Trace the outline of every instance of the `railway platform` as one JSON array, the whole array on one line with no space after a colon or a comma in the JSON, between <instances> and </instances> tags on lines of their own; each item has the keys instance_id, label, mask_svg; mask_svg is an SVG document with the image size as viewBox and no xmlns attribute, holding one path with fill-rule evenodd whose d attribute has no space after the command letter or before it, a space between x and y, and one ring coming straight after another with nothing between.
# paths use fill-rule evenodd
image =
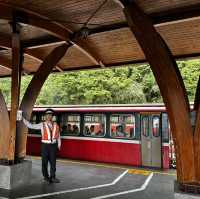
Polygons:
<instances>
[{"instance_id":1,"label":"railway platform","mask_svg":"<svg viewBox=\"0 0 200 199\"><path fill-rule=\"evenodd\" d=\"M55 184L48 184L44 182L41 173L41 161L39 157L27 157L32 160L32 178L30 184L22 188L10 191L0 190L0 199L11 198L11 199L18 198L24 199L41 198L53 198L57 199L59 198L64 199L68 198L73 199L95 199L112 198L127 199L131 198L138 199L147 199L151 198L158 199L173 199L174 197L173 187L176 176L175 170L163 171L143 169L136 168L125 166L119 166L107 164L84 162L67 160L59 159L57 162L57 176L61 181L61 183Z\"/></svg>"}]
</instances>

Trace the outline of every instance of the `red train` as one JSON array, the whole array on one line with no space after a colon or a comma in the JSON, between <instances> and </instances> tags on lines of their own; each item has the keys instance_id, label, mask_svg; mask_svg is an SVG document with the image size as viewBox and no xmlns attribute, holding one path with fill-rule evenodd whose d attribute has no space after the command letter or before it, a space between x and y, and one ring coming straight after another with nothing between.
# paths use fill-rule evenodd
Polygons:
<instances>
[{"instance_id":1,"label":"red train","mask_svg":"<svg viewBox=\"0 0 200 199\"><path fill-rule=\"evenodd\" d=\"M167 169L169 168L173 158L173 147L168 119L164 105L112 105L77 106L73 105L71 106L47 106L57 112L53 119L57 121L61 128L62 147L59 153L60 157L73 159L102 162L115 163L137 166L142 166L162 168ZM40 132L35 130L29 130L27 145L27 153L31 155L39 155L41 142L40 141ZM38 123L44 120L44 111L47 107L46 105L41 107L35 107L32 114L31 121L33 123Z\"/></svg>"}]
</instances>

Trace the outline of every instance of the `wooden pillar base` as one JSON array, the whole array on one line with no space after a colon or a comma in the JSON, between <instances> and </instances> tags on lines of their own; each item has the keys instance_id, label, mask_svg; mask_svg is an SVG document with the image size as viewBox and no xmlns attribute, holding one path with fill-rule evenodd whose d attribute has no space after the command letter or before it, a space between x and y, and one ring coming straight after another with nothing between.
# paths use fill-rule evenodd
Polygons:
<instances>
[{"instance_id":1,"label":"wooden pillar base","mask_svg":"<svg viewBox=\"0 0 200 199\"><path fill-rule=\"evenodd\" d=\"M186 184L184 183L180 183L176 181L174 183L174 193L175 199L195 199L200 198L200 183L190 183Z\"/></svg>"}]
</instances>

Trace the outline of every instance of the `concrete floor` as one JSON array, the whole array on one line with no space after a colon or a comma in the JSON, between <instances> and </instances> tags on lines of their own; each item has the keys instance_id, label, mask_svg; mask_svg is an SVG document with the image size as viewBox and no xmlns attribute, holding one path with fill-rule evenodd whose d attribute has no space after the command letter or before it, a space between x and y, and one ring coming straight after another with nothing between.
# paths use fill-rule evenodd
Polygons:
<instances>
[{"instance_id":1,"label":"concrete floor","mask_svg":"<svg viewBox=\"0 0 200 199\"><path fill-rule=\"evenodd\" d=\"M108 198L131 199L129 198L138 199L174 199L173 188L174 181L176 178L175 172L174 170L166 172L153 171L133 168L124 166L119 166L106 164L102 164L64 160L57 160L57 176L62 182L58 184L48 184L44 182L41 173L41 162L39 158L31 157L33 165L32 173L32 177L30 185L25 186L22 188L11 191L0 190L0 198L22 198L27 199L36 198L75 199L97 199Z\"/></svg>"}]
</instances>

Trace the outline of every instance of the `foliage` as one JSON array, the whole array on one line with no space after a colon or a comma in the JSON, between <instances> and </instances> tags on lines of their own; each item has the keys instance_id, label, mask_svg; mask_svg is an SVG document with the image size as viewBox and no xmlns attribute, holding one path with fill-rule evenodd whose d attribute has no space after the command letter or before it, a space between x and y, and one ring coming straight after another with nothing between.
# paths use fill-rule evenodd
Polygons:
<instances>
[{"instance_id":1,"label":"foliage","mask_svg":"<svg viewBox=\"0 0 200 199\"><path fill-rule=\"evenodd\" d=\"M200 75L200 61L190 60L191 61L183 62L178 62L178 65L181 72L182 77L186 87L187 93L189 97L190 101L193 101L195 93L195 92L197 85L198 79Z\"/></svg>"},{"instance_id":2,"label":"foliage","mask_svg":"<svg viewBox=\"0 0 200 199\"><path fill-rule=\"evenodd\" d=\"M149 65L141 65L139 66L129 66L112 69L106 69L74 72L59 74L51 74L43 87L37 100L36 104L112 104L142 103L149 103L162 102L162 98L160 95L159 89ZM187 93L190 101L193 101L198 80L200 73L200 60L191 60L189 61L181 61L177 62L186 87ZM7 104L10 104L10 78L2 78L0 81L0 87L5 97ZM22 78L21 89L21 99L32 77L30 76L25 76Z\"/></svg>"}]
</instances>

